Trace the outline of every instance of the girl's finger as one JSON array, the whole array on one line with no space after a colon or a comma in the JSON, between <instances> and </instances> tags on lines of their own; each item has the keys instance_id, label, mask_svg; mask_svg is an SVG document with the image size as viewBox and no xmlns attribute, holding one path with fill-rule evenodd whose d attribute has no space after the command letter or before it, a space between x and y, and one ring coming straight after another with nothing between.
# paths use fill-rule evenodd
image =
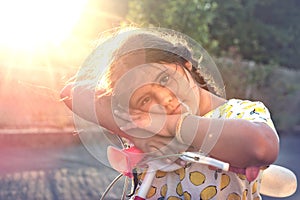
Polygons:
<instances>
[{"instance_id":1,"label":"girl's finger","mask_svg":"<svg viewBox=\"0 0 300 200\"><path fill-rule=\"evenodd\" d=\"M121 109L122 110L116 109L115 108L114 113L115 115L120 118L124 120L130 121L134 120L138 120L142 118L142 116L141 118L142 114L141 112L139 113L137 113L137 112L129 114Z\"/></svg>"},{"instance_id":2,"label":"girl's finger","mask_svg":"<svg viewBox=\"0 0 300 200\"><path fill-rule=\"evenodd\" d=\"M121 112L128 113L128 107L127 109L122 106L119 104L115 107L115 110L117 110ZM130 108L130 113L135 114L141 114L146 112L140 111L142 110L134 109Z\"/></svg>"},{"instance_id":3,"label":"girl's finger","mask_svg":"<svg viewBox=\"0 0 300 200\"><path fill-rule=\"evenodd\" d=\"M123 131L128 131L132 129L138 128L138 126L134 123L128 123L124 126L123 126L119 128Z\"/></svg>"},{"instance_id":4,"label":"girl's finger","mask_svg":"<svg viewBox=\"0 0 300 200\"><path fill-rule=\"evenodd\" d=\"M131 109L130 112L133 114L138 114L136 115L147 113L149 112L144 112L140 110L135 109Z\"/></svg>"},{"instance_id":5,"label":"girl's finger","mask_svg":"<svg viewBox=\"0 0 300 200\"><path fill-rule=\"evenodd\" d=\"M124 112L120 112L119 110L114 110L114 114L119 118L127 121L131 121L131 119L130 115Z\"/></svg>"},{"instance_id":6,"label":"girl's finger","mask_svg":"<svg viewBox=\"0 0 300 200\"><path fill-rule=\"evenodd\" d=\"M134 121L135 120L142 120L143 118L141 115L137 114L130 114L130 119Z\"/></svg>"}]
</instances>

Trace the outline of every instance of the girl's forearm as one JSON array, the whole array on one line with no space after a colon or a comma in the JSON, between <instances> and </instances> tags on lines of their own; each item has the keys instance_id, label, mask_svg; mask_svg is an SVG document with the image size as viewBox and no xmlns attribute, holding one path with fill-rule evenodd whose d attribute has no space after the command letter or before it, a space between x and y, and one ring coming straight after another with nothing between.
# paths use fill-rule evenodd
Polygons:
<instances>
[{"instance_id":1,"label":"girl's forearm","mask_svg":"<svg viewBox=\"0 0 300 200\"><path fill-rule=\"evenodd\" d=\"M104 127L112 132L112 133L117 134L122 137L129 138L130 140L130 136L122 131L121 130L117 124L112 112L113 112L112 109L111 96L109 95L103 95L105 96L98 97L95 101L95 105L97 116L97 123Z\"/></svg>"},{"instance_id":2,"label":"girl's forearm","mask_svg":"<svg viewBox=\"0 0 300 200\"><path fill-rule=\"evenodd\" d=\"M228 162L233 166L238 167L259 166L268 165L274 162L278 154L279 146L276 134L269 126L263 123L255 123L240 119L213 119L190 115L183 122L180 131L184 142L200 150L202 149L204 153L208 153L213 157ZM111 96L107 95L103 95L99 98L95 97L94 91L84 88L82 89L78 88L74 89L72 85L68 85L61 91L61 97L69 108L81 117L89 121L99 124L112 132L124 137L130 137L123 132L122 132L116 123L112 113L111 102ZM171 118L172 120L172 124L178 120L178 115ZM173 124L170 129L175 127ZM173 129L171 132L175 132Z\"/></svg>"},{"instance_id":3,"label":"girl's forearm","mask_svg":"<svg viewBox=\"0 0 300 200\"><path fill-rule=\"evenodd\" d=\"M119 128L115 122L112 112L111 105L111 96L107 95L95 94L94 90L90 90L85 87L81 86L74 86L74 84L70 84L65 86L61 92L61 98L67 106L71 110L80 117L91 122L99 124L103 127L109 130L114 133L118 134L122 136L127 137Z\"/></svg>"},{"instance_id":4,"label":"girl's forearm","mask_svg":"<svg viewBox=\"0 0 300 200\"><path fill-rule=\"evenodd\" d=\"M269 126L263 123L256 123L241 119L215 119L207 118L191 115L186 118L183 122L181 131L183 142L190 144L201 151L201 150L215 158L228 162L233 166L237 167L260 166L268 165L272 163L276 160L278 154L279 148L278 140L276 134Z\"/></svg>"}]
</instances>

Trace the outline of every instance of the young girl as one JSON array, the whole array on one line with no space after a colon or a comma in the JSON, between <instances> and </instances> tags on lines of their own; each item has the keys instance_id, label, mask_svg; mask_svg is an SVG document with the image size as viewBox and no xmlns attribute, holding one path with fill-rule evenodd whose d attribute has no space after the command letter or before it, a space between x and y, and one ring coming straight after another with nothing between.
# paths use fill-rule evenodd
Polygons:
<instances>
[{"instance_id":1,"label":"young girl","mask_svg":"<svg viewBox=\"0 0 300 200\"><path fill-rule=\"evenodd\" d=\"M67 106L80 116L88 120L99 124L113 133L126 138L136 147L146 153L150 157L155 157L187 151L200 152L230 164L230 171L226 172L209 166L197 163L188 163L175 159L162 160L161 164L166 166L171 163L175 162L181 166L174 171L166 170L162 167L156 174L146 199L261 199L259 191L261 169L265 168L276 160L279 149L278 137L267 108L260 102L252 102L247 100L229 99L222 98L222 86L218 85L218 78L214 77L214 72L210 73L211 61L204 51L188 47L187 38L174 36L174 31L171 35L165 31L141 30L134 30L121 33L104 45L115 48L107 62L102 62L109 65L100 81L92 83L95 90L89 90L85 87L70 84L64 88L61 95ZM86 64L92 66L93 70L100 70L101 66L97 65L97 57L106 55L96 50L90 57ZM82 82L86 77L79 74L77 81ZM100 80L97 74L93 80ZM142 175L138 181L143 181Z\"/></svg>"}]
</instances>

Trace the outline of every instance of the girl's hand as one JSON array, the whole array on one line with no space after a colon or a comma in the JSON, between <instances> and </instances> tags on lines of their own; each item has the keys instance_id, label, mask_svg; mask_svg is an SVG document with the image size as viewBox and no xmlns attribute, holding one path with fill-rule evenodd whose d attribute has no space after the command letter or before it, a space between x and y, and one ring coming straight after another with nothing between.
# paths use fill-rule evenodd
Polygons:
<instances>
[{"instance_id":1,"label":"girl's hand","mask_svg":"<svg viewBox=\"0 0 300 200\"><path fill-rule=\"evenodd\" d=\"M131 110L129 115L127 112L120 110L114 110L114 114L120 119L124 121L126 121L126 123L119 124L121 130L134 137L135 132L134 130L132 134L132 130L139 128L139 129L143 129L147 131L152 133L152 135L159 134L157 135L168 137L174 137L175 135L176 124L181 115L177 114L179 115L168 115L164 113L153 113L145 112L138 110Z\"/></svg>"},{"instance_id":2,"label":"girl's hand","mask_svg":"<svg viewBox=\"0 0 300 200\"><path fill-rule=\"evenodd\" d=\"M183 166L187 163L185 161L178 159L180 153L188 150L192 150L189 146L179 143L175 138L171 137L165 137L157 135L153 135L153 136L146 138L141 138L135 137L131 138L131 142L139 149L145 152L145 161L148 161L153 159L157 159L167 164L177 163L178 164Z\"/></svg>"}]
</instances>

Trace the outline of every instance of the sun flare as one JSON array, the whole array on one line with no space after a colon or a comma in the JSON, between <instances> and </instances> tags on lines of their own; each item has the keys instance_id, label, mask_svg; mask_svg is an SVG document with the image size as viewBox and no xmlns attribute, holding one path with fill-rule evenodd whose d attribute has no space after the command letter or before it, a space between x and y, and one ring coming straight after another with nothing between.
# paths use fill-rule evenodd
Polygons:
<instances>
[{"instance_id":1,"label":"sun flare","mask_svg":"<svg viewBox=\"0 0 300 200\"><path fill-rule=\"evenodd\" d=\"M0 36L0 47L16 51L35 51L42 46L52 45L53 46L58 45L69 36L80 16L88 0L25 0L5 0L0 2L0 23L1 27Z\"/></svg>"}]
</instances>

